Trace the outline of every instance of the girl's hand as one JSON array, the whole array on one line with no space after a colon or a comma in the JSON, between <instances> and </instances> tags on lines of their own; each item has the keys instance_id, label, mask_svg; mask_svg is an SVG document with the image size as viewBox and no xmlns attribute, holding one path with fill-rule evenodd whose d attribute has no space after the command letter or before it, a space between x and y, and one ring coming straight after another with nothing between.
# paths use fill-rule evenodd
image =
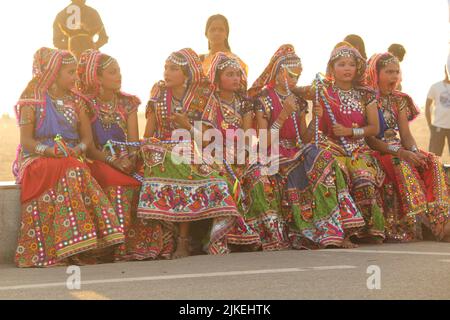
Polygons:
<instances>
[{"instance_id":1,"label":"girl's hand","mask_svg":"<svg viewBox=\"0 0 450 320\"><path fill-rule=\"evenodd\" d=\"M323 114L323 109L321 105L319 104L314 104L313 109L313 116L320 118L318 119L322 118Z\"/></svg>"},{"instance_id":2,"label":"girl's hand","mask_svg":"<svg viewBox=\"0 0 450 320\"><path fill-rule=\"evenodd\" d=\"M419 156L419 155L423 156L425 155L417 154L415 153L404 149L400 149L398 153L399 158L410 163L417 167L426 166L426 162L423 160L425 159Z\"/></svg>"},{"instance_id":3,"label":"girl's hand","mask_svg":"<svg viewBox=\"0 0 450 320\"><path fill-rule=\"evenodd\" d=\"M283 103L283 108L282 112L285 113L286 116L288 116L292 115L292 113L296 112L298 108L297 102L294 95L289 95Z\"/></svg>"},{"instance_id":4,"label":"girl's hand","mask_svg":"<svg viewBox=\"0 0 450 320\"><path fill-rule=\"evenodd\" d=\"M179 126L177 127L183 128L187 130L189 130L191 129L191 125L189 119L187 115L187 113L174 113L173 115L169 117L170 121L176 122L175 123Z\"/></svg>"},{"instance_id":5,"label":"girl's hand","mask_svg":"<svg viewBox=\"0 0 450 320\"><path fill-rule=\"evenodd\" d=\"M348 128L340 124L336 124L334 125L333 126L333 132L335 136L340 137L345 137L352 136L353 132L351 128Z\"/></svg>"}]
</instances>

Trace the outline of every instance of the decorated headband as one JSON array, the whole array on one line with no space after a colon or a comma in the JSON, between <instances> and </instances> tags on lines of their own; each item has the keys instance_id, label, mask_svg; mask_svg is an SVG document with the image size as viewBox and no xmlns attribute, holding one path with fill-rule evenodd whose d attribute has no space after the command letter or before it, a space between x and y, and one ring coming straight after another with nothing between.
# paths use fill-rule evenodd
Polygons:
<instances>
[{"instance_id":1,"label":"decorated headband","mask_svg":"<svg viewBox=\"0 0 450 320\"><path fill-rule=\"evenodd\" d=\"M115 58L109 57L108 58L105 62L100 65L101 69L105 70L106 69L114 62L117 60L113 59Z\"/></svg>"},{"instance_id":2,"label":"decorated headband","mask_svg":"<svg viewBox=\"0 0 450 320\"><path fill-rule=\"evenodd\" d=\"M67 56L66 56L63 58L61 63L64 65L75 64L77 63L77 61L75 57L71 55Z\"/></svg>"},{"instance_id":3,"label":"decorated headband","mask_svg":"<svg viewBox=\"0 0 450 320\"><path fill-rule=\"evenodd\" d=\"M221 71L228 67L230 67L234 69L241 69L241 67L239 63L234 59L230 59L223 62L217 66L217 69L221 70Z\"/></svg>"},{"instance_id":4,"label":"decorated headband","mask_svg":"<svg viewBox=\"0 0 450 320\"><path fill-rule=\"evenodd\" d=\"M186 66L188 65L188 61L183 57L178 56L176 53L172 53L167 59L167 61L169 61L179 66Z\"/></svg>"},{"instance_id":5,"label":"decorated headband","mask_svg":"<svg viewBox=\"0 0 450 320\"><path fill-rule=\"evenodd\" d=\"M398 58L392 55L392 56L385 60L381 60L380 63L381 66L383 67L387 66L387 65L392 63L396 64L400 64L400 62Z\"/></svg>"}]
</instances>

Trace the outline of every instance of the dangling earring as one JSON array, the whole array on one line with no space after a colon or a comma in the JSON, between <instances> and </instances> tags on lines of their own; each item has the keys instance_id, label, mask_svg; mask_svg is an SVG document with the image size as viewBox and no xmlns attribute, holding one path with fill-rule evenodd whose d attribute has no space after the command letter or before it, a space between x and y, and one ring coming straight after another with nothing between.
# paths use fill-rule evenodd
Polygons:
<instances>
[{"instance_id":1,"label":"dangling earring","mask_svg":"<svg viewBox=\"0 0 450 320\"><path fill-rule=\"evenodd\" d=\"M183 84L183 87L186 88L187 88L188 84L188 80L186 79Z\"/></svg>"},{"instance_id":2,"label":"dangling earring","mask_svg":"<svg viewBox=\"0 0 450 320\"><path fill-rule=\"evenodd\" d=\"M104 93L103 85L102 87L100 84L99 90L99 94L101 97Z\"/></svg>"}]
</instances>

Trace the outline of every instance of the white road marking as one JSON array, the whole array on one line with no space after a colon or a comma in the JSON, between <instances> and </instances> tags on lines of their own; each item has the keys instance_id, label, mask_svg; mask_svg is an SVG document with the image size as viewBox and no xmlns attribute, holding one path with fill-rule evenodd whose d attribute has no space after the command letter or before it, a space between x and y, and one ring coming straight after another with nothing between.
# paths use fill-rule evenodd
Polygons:
<instances>
[{"instance_id":1,"label":"white road marking","mask_svg":"<svg viewBox=\"0 0 450 320\"><path fill-rule=\"evenodd\" d=\"M311 271L341 270L358 268L356 266L342 265L338 265L336 266L320 266L316 267L294 268L274 269L256 270L221 272L190 274L184 274L146 277L130 278L122 278L98 280L81 281L81 286L99 284L122 283L134 282L151 281L171 280L178 279L208 278L213 277L241 276L244 275L270 274L281 273L287 273ZM55 283L47 283L27 285L11 286L0 287L0 291L24 290L27 289L38 289L56 287L66 287L66 282L59 282Z\"/></svg>"},{"instance_id":2,"label":"white road marking","mask_svg":"<svg viewBox=\"0 0 450 320\"><path fill-rule=\"evenodd\" d=\"M316 252L325 252L346 253L365 253L386 254L396 254L417 255L427 255L446 256L450 256L450 252L432 252L410 251L400 251L378 250L373 250L353 249L324 249Z\"/></svg>"},{"instance_id":3,"label":"white road marking","mask_svg":"<svg viewBox=\"0 0 450 320\"><path fill-rule=\"evenodd\" d=\"M450 260L440 260L438 261L443 262L450 263Z\"/></svg>"}]
</instances>

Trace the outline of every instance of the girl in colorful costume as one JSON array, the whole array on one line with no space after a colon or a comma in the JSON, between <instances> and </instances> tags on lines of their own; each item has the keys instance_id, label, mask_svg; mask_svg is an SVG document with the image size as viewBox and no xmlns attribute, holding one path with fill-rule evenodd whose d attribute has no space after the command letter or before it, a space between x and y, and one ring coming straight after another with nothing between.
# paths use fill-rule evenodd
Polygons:
<instances>
[{"instance_id":1,"label":"girl in colorful costume","mask_svg":"<svg viewBox=\"0 0 450 320\"><path fill-rule=\"evenodd\" d=\"M208 76L211 82L215 84L216 89L212 103L207 106L204 113L204 121L220 131L223 137L226 154L226 160L233 163L230 177L233 183L237 180L243 188L242 212L246 222L260 237L263 251L289 249L289 244L285 222L280 213L279 193L274 180L267 175L262 173L261 165L255 161L249 163L250 157L246 151L255 152L250 150L250 141L236 141L235 137L239 137L238 130L242 129L245 136L250 135L253 128L254 113L252 101L246 97L247 83L245 73L238 61L222 53L217 53L212 62ZM236 142L238 147L236 156L230 153L230 148L235 148ZM233 146L227 146L227 136L232 137ZM240 142L244 148L239 147ZM252 136L256 138L256 133Z\"/></svg>"},{"instance_id":2,"label":"girl in colorful costume","mask_svg":"<svg viewBox=\"0 0 450 320\"><path fill-rule=\"evenodd\" d=\"M120 224L113 207L97 182L93 179L84 159L87 147L92 141L89 119L81 105L80 97L72 91L76 77L76 59L68 52L41 47L34 55L33 78L28 84L16 106L16 111L21 133L21 142L14 168L17 180L21 185L21 205L22 215L15 261L19 267L46 267L60 264L75 263L86 260L85 254L124 242L123 229Z\"/></svg>"},{"instance_id":3,"label":"girl in colorful costume","mask_svg":"<svg viewBox=\"0 0 450 320\"><path fill-rule=\"evenodd\" d=\"M255 98L255 104L256 116L259 129L271 129L279 132L279 157L280 171L275 177L281 185L282 191L282 204L286 218L290 225L290 235L293 248L354 247L349 238L360 228L364 225L364 221L349 193L343 175L331 153L311 143L317 131L316 124L321 114L321 108L314 108L313 119L308 127L306 123L307 103L302 98L291 93L291 89L295 87L302 70L301 59L296 55L292 45L284 45L279 48L262 74L255 82L249 91L249 95Z\"/></svg>"},{"instance_id":4,"label":"girl in colorful costume","mask_svg":"<svg viewBox=\"0 0 450 320\"><path fill-rule=\"evenodd\" d=\"M138 154L140 146L138 129L137 112L140 101L137 97L121 92L121 78L120 67L115 59L107 55L94 50L87 50L82 54L78 65L79 89L85 98L88 114L91 120L94 142L88 150L88 155L94 160L88 164L95 178L102 187L114 206L122 227L125 229L126 242L117 248L111 258L118 260L142 260L150 258L167 257L172 249L171 241L164 242L164 228L160 223L138 219L136 215L137 205L141 183L130 175L136 174Z\"/></svg>"},{"instance_id":5,"label":"girl in colorful costume","mask_svg":"<svg viewBox=\"0 0 450 320\"><path fill-rule=\"evenodd\" d=\"M357 50L345 42L338 44L333 51L329 60L327 68L327 77L323 79L319 77L315 82L315 86L310 94L314 100L318 100L323 109L323 116L320 120L320 129L325 137L321 143L323 147L332 152L347 178L351 193L363 215L366 224L365 229L357 234L360 239L381 244L384 238L384 220L380 193L378 191L382 184L385 176L377 160L372 156L372 152L367 145L364 138L378 134L379 130L378 114L374 92L363 85L366 63Z\"/></svg>"},{"instance_id":6,"label":"girl in colorful costume","mask_svg":"<svg viewBox=\"0 0 450 320\"><path fill-rule=\"evenodd\" d=\"M145 174L139 201L138 217L161 221L177 234L177 248L172 257L178 258L190 255L190 228L192 223L208 219L212 222L205 247L209 254L229 253L229 244L245 245L250 244L259 244L259 237L251 231L240 215L231 191L232 187L227 182L223 166L211 166L202 161L202 155L198 156L198 162L192 162L192 157L200 152L202 145L198 146L195 141L191 144L191 135L202 137L201 129L194 128L194 122L201 121L204 110L212 101L213 87L204 74L197 54L192 49L183 49L171 54L166 61L164 75L165 81L158 82L153 88L146 112L147 122L145 134L146 144L143 148L143 154L145 165ZM185 145L190 153L182 156L174 151ZM180 141L177 136L186 138ZM191 132L187 137L183 134Z\"/></svg>"},{"instance_id":7,"label":"girl in colorful costume","mask_svg":"<svg viewBox=\"0 0 450 320\"><path fill-rule=\"evenodd\" d=\"M369 86L376 90L380 115L381 126L380 134L376 137L371 137L367 139L371 147L378 151L377 156L386 174L386 180L383 186L384 211L386 220L386 236L388 241L404 242L422 239L422 224L428 227L438 240L450 241L450 226L448 222L449 208L449 195L444 171L438 157L431 153L419 150L409 128L409 122L417 117L419 110L411 98L406 94L396 90L400 77L400 67L399 60L390 53L374 54L369 62L368 79Z\"/></svg>"}]
</instances>

